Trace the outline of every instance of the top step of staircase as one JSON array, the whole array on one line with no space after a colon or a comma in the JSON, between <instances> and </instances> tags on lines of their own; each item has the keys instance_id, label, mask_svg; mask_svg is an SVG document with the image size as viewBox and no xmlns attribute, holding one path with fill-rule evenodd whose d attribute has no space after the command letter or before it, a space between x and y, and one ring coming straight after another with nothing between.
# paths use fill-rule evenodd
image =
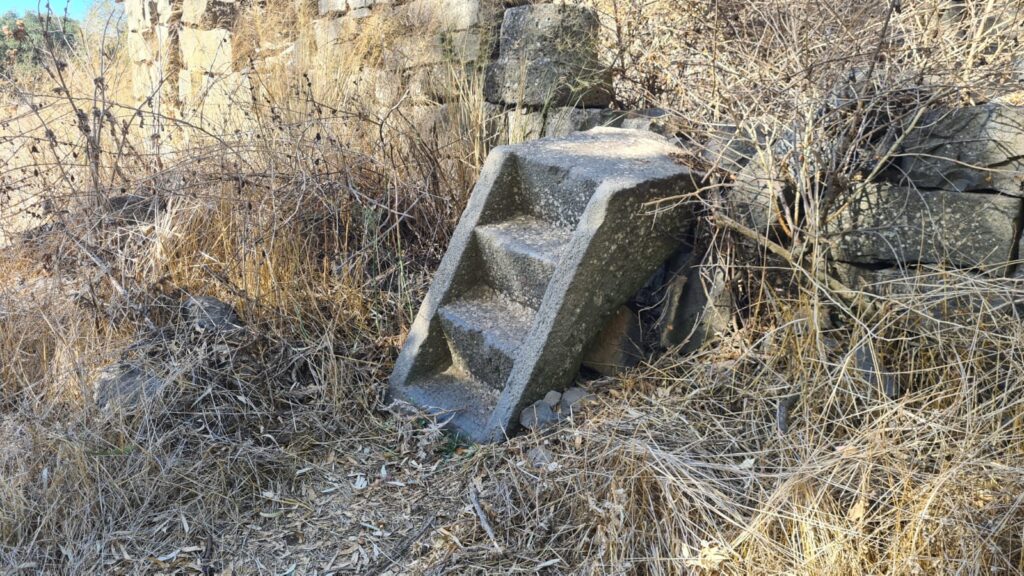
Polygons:
<instances>
[{"instance_id":1,"label":"top step of staircase","mask_svg":"<svg viewBox=\"0 0 1024 576\"><path fill-rule=\"evenodd\" d=\"M568 138L542 139L513 147L518 166L518 175L529 212L549 222L571 228L576 227L583 212L600 187L608 192L645 183L675 178L681 173L688 173L688 169L677 160L679 151L660 136L644 131L599 128L590 131L574 134Z\"/></svg>"},{"instance_id":2,"label":"top step of staircase","mask_svg":"<svg viewBox=\"0 0 1024 576\"><path fill-rule=\"evenodd\" d=\"M678 161L678 150L659 135L633 130L599 129L559 139L546 139L497 149L490 154L400 355L391 378L390 396L436 413L460 433L475 441L499 441L515 430L519 411L551 390L566 389L578 371L584 349L612 315L677 247L683 231L691 224L691 209L680 201L654 211L651 204L686 197L696 190L698 178Z\"/></svg>"}]
</instances>

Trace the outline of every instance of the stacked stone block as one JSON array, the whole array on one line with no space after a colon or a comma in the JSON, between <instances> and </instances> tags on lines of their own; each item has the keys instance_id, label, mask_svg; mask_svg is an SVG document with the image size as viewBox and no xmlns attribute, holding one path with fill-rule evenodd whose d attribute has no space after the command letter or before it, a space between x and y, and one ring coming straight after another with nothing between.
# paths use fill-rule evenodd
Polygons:
<instances>
[{"instance_id":1,"label":"stacked stone block","mask_svg":"<svg viewBox=\"0 0 1024 576\"><path fill-rule=\"evenodd\" d=\"M125 0L128 50L132 59L133 91L137 102L152 105L162 116L190 118L200 113L208 119L223 118L238 98L248 98L247 82L233 60L232 39L235 19L241 6L240 0Z\"/></svg>"},{"instance_id":2,"label":"stacked stone block","mask_svg":"<svg viewBox=\"0 0 1024 576\"><path fill-rule=\"evenodd\" d=\"M840 205L824 230L832 245L832 255L840 275L851 284L871 283L875 277L884 278L886 269L920 265L940 265L998 276L1020 273L1021 266L1006 263L1020 257L1020 230L1024 215L1024 107L991 103L972 107L937 110L923 116L916 125L909 127L891 177L881 182L854 186L842 196Z\"/></svg>"},{"instance_id":3,"label":"stacked stone block","mask_svg":"<svg viewBox=\"0 0 1024 576\"><path fill-rule=\"evenodd\" d=\"M181 66L179 85L179 99L182 105L182 115L188 118L200 118L207 121L225 120L231 117L230 112L247 103L250 97L248 78L235 62L233 44L235 20L241 7L240 0L182 0L182 13L179 43Z\"/></svg>"},{"instance_id":4,"label":"stacked stone block","mask_svg":"<svg viewBox=\"0 0 1024 576\"><path fill-rule=\"evenodd\" d=\"M485 100L491 143L563 135L597 126L621 126L625 116L607 111L612 95L610 73L600 57L599 22L594 10L568 4L533 4L508 8L499 0L316 0L317 15L308 33L324 65L311 70L315 85L331 88L342 78L361 85L373 82L368 105L387 109L400 97L404 106L425 106L413 116L446 114L444 106L469 96L476 102ZM249 62L237 62L232 45L238 16L248 0L125 0L129 24L129 49L135 59L135 90L140 102L159 92L162 104L174 104L171 115L212 120L232 109L236 99L251 97L246 73ZM363 49L372 42L375 55L352 70L342 70L342 61ZM371 20L382 29L379 38L360 37L370 29ZM283 52L278 46L266 47L268 55Z\"/></svg>"},{"instance_id":5,"label":"stacked stone block","mask_svg":"<svg viewBox=\"0 0 1024 576\"><path fill-rule=\"evenodd\" d=\"M138 102L149 102L162 113L172 111L163 109L168 104L172 110L177 103L177 82L180 65L180 56L177 49L178 41L178 30L181 14L181 0L148 1L136 0L125 2L125 16L127 25L126 42L131 62L133 81L133 94Z\"/></svg>"}]
</instances>

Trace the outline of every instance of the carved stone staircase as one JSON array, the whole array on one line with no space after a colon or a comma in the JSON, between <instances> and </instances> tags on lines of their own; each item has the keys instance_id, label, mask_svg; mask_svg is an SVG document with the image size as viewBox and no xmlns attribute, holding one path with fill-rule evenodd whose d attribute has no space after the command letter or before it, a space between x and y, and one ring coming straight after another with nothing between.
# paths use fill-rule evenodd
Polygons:
<instances>
[{"instance_id":1,"label":"carved stone staircase","mask_svg":"<svg viewBox=\"0 0 1024 576\"><path fill-rule=\"evenodd\" d=\"M671 253L691 219L685 196L696 189L697 178L674 158L679 151L660 136L635 130L597 129L559 139L547 139L495 149L488 159L398 359L390 383L391 397L437 413L452 428L473 441L501 441L512 431L521 410L551 390L567 388L578 371L585 348L612 315Z\"/></svg>"}]
</instances>

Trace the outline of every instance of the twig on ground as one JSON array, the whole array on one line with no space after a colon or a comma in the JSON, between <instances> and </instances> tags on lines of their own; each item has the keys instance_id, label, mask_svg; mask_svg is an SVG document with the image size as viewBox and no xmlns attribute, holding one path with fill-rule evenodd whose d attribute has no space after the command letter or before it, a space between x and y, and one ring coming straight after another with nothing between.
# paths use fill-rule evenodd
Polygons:
<instances>
[{"instance_id":1,"label":"twig on ground","mask_svg":"<svg viewBox=\"0 0 1024 576\"><path fill-rule=\"evenodd\" d=\"M470 485L470 498L481 525L492 542L498 553L503 553L503 550L497 541L494 530L492 528L480 503L476 488L471 482Z\"/></svg>"}]
</instances>

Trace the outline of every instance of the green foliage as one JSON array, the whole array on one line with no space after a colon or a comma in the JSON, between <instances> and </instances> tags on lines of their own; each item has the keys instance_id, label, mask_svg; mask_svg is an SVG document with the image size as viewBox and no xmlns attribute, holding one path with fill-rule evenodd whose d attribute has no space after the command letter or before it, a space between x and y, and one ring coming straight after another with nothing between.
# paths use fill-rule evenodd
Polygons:
<instances>
[{"instance_id":1,"label":"green foliage","mask_svg":"<svg viewBox=\"0 0 1024 576\"><path fill-rule=\"evenodd\" d=\"M59 61L74 48L80 33L80 24L74 20L30 12L21 17L10 11L0 15L0 75L8 77L15 68L38 66L55 58Z\"/></svg>"}]
</instances>

